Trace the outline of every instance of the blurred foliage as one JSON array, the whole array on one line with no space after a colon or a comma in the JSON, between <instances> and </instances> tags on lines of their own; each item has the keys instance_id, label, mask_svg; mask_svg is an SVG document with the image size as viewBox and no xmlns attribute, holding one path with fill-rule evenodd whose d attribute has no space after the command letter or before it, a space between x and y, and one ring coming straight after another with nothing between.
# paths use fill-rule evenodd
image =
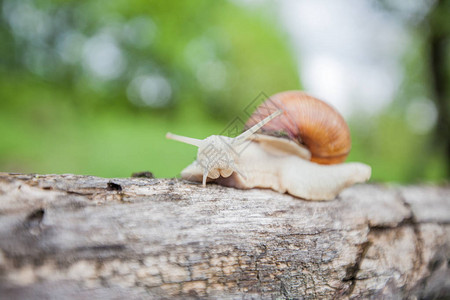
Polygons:
<instances>
[{"instance_id":1,"label":"blurred foliage","mask_svg":"<svg viewBox=\"0 0 450 300\"><path fill-rule=\"evenodd\" d=\"M381 156L384 160L378 164L374 163L374 177L381 177L385 180L410 182L425 181L441 181L450 178L450 17L450 0L421 1L416 10L405 10L400 7L409 5L399 1L374 0L382 9L403 22L408 30L410 40L403 58L403 81L395 100L389 108L378 116L377 127L377 135L382 134L385 138L371 134L372 141L384 146L379 151L386 152Z\"/></svg>"},{"instance_id":2,"label":"blurred foliage","mask_svg":"<svg viewBox=\"0 0 450 300\"><path fill-rule=\"evenodd\" d=\"M270 3L247 7L225 0L211 1L202 0L175 2L132 0L89 1L33 0L0 0L0 100L0 170L12 172L65 173L87 174L110 177L125 177L136 171L150 170L158 177L174 177L197 156L195 147L164 139L167 131L187 136L201 138L222 132L229 122L237 116L243 120L245 107L262 92L268 95L285 90L301 88L296 62L286 35L271 11ZM402 90L390 109L372 119L357 113L350 120L354 147L349 158L373 165L373 180L379 181L413 182L419 180L439 180L445 177L447 159L444 151L432 151L431 134L413 132L405 121L405 107L411 98L430 97L430 86L422 83L427 81L427 46L425 35L417 29L410 53L406 53L404 64L407 76Z\"/></svg>"},{"instance_id":3,"label":"blurred foliage","mask_svg":"<svg viewBox=\"0 0 450 300\"><path fill-rule=\"evenodd\" d=\"M42 1L11 0L1 1L2 15L0 30L1 45L0 84L1 109L0 114L0 168L4 171L54 173L66 172L107 176L127 176L135 171L148 169L158 176L174 176L196 156L194 147L165 140L165 133L169 131L200 138L222 131L230 118L240 114L246 106L263 90L267 93L300 88L295 62L282 32L262 10L248 10L225 1L162 2L158 1Z\"/></svg>"},{"instance_id":4,"label":"blurred foliage","mask_svg":"<svg viewBox=\"0 0 450 300\"><path fill-rule=\"evenodd\" d=\"M351 119L353 149L350 155L349 160L364 161L373 167L372 180L416 183L426 181L443 182L450 177L450 163L448 149L450 134L448 120L442 120L444 116L450 112L450 78L445 78L448 94L444 96L445 106L440 106L433 79L436 75L430 65L433 59L430 49L429 37L433 32L431 23L441 23L434 28L441 32L447 41L447 54L446 61L441 62L440 66L448 75L450 71L450 19L440 17L444 15L450 15L450 1L436 1L428 10L412 11L406 12L397 6L401 1L372 0L376 8L381 10L404 22L409 34L409 41L404 54L402 63L403 69L403 79L395 99L386 109L375 116L370 117L362 113L356 112ZM445 2L444 7L438 7L438 2ZM443 130L438 130L441 126Z\"/></svg>"}]
</instances>

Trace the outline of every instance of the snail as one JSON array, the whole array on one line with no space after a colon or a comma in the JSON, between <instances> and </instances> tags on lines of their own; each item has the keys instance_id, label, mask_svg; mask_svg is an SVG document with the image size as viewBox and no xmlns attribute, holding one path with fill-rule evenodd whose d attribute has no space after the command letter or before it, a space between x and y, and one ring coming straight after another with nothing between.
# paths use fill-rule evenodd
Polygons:
<instances>
[{"instance_id":1,"label":"snail","mask_svg":"<svg viewBox=\"0 0 450 300\"><path fill-rule=\"evenodd\" d=\"M242 189L257 188L269 188L281 193L288 193L296 197L308 200L332 200L345 188L357 183L367 181L371 175L371 167L362 163L343 163L350 152L351 144L349 128L341 115L328 104L301 91L288 91L273 95L257 108L245 125L246 131L234 138L225 136L213 135L202 140L167 133L167 138L194 145L198 147L197 159L180 173L183 179L201 182L205 186L207 181L213 181L219 184Z\"/></svg>"}]
</instances>

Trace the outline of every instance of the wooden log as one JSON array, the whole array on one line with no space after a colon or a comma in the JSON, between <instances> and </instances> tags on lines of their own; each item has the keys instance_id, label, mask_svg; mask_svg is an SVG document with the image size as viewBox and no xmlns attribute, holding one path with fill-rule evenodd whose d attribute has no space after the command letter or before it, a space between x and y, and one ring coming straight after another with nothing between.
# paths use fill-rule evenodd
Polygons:
<instances>
[{"instance_id":1,"label":"wooden log","mask_svg":"<svg viewBox=\"0 0 450 300\"><path fill-rule=\"evenodd\" d=\"M335 200L328 202L308 202L268 190L239 190L210 184L206 187L176 179L124 178L111 179L77 175L28 175L0 173L0 299L14 299L159 298L283 299L380 298L428 298L450 296L450 186L413 186L357 185L342 192Z\"/></svg>"}]
</instances>

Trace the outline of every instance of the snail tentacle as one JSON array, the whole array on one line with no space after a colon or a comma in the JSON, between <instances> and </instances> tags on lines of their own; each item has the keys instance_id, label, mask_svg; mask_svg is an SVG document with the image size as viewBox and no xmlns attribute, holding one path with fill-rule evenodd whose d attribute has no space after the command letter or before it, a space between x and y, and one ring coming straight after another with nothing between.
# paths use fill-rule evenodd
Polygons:
<instances>
[{"instance_id":1,"label":"snail tentacle","mask_svg":"<svg viewBox=\"0 0 450 300\"><path fill-rule=\"evenodd\" d=\"M268 116L264 119L253 126L235 138L238 141L238 145L246 140L252 135L255 133L265 125L275 118L281 115L284 112L281 110L277 110L277 111Z\"/></svg>"},{"instance_id":2,"label":"snail tentacle","mask_svg":"<svg viewBox=\"0 0 450 300\"><path fill-rule=\"evenodd\" d=\"M203 140L187 137L174 134L173 134L169 132L166 134L166 138L174 140L181 142L199 147L202 145Z\"/></svg>"}]
</instances>

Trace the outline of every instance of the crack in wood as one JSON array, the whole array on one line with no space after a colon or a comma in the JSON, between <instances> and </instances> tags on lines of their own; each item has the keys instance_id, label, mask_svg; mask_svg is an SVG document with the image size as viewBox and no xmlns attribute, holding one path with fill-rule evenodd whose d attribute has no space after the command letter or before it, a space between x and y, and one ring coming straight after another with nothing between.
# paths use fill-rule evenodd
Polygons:
<instances>
[{"instance_id":1,"label":"crack in wood","mask_svg":"<svg viewBox=\"0 0 450 300\"><path fill-rule=\"evenodd\" d=\"M362 262L366 255L369 248L372 244L371 242L367 240L367 241L362 243L358 245L358 250L354 264L347 267L345 277L341 280L344 282L350 282L350 284L346 291L340 291L340 292L342 296L346 296L351 295L355 287L358 272L360 271L360 267Z\"/></svg>"},{"instance_id":2,"label":"crack in wood","mask_svg":"<svg viewBox=\"0 0 450 300\"><path fill-rule=\"evenodd\" d=\"M420 270L424 260L423 255L423 246L424 244L421 231L414 212L409 202L407 202L402 193L398 192L398 197L404 205L410 212L410 216L407 220L410 225L412 226L414 233L415 241L414 239L415 249L415 257L413 261L413 271L410 275L408 281L412 281L412 280Z\"/></svg>"},{"instance_id":3,"label":"crack in wood","mask_svg":"<svg viewBox=\"0 0 450 300\"><path fill-rule=\"evenodd\" d=\"M26 218L24 223L25 227L29 228L33 228L40 225L44 217L45 211L43 208L39 208L30 213Z\"/></svg>"},{"instance_id":4,"label":"crack in wood","mask_svg":"<svg viewBox=\"0 0 450 300\"><path fill-rule=\"evenodd\" d=\"M120 192L122 191L122 187L121 185L111 181L110 180L107 184L107 190L112 191L116 191Z\"/></svg>"},{"instance_id":5,"label":"crack in wood","mask_svg":"<svg viewBox=\"0 0 450 300\"><path fill-rule=\"evenodd\" d=\"M417 220L413 211L409 203L403 198L402 194L398 192L397 197L407 209L409 213L409 217L405 218L396 224L392 225L381 224L379 225L368 225L369 231L367 237L373 232L395 230L404 227L411 227L414 233L415 255L413 262L413 270L408 276L408 280L412 280L420 270L420 269L423 264L423 241L419 225L421 224ZM357 280L357 275L360 270L360 266L366 255L369 248L372 244L369 240L367 242L360 244L355 264L347 268L346 275L342 281L350 281L351 283L347 290L344 292L340 291L340 295L344 295L348 296L352 294Z\"/></svg>"}]
</instances>

